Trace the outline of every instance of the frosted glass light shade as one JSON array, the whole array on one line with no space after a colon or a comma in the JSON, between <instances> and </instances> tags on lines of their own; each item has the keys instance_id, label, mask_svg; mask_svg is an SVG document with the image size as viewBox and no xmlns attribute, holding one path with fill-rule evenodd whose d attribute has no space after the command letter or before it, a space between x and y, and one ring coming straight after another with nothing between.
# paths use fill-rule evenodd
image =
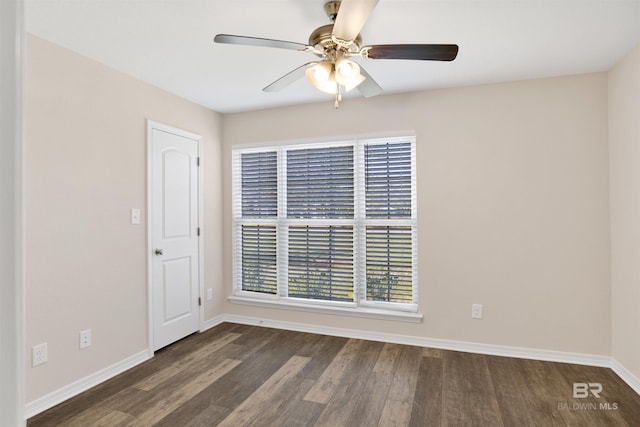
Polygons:
<instances>
[{"instance_id":1,"label":"frosted glass light shade","mask_svg":"<svg viewBox=\"0 0 640 427\"><path fill-rule=\"evenodd\" d=\"M360 65L343 57L338 59L335 66L336 72L335 71L336 80L340 85L344 86L347 92L356 87L366 79L360 72Z\"/></svg>"},{"instance_id":2,"label":"frosted glass light shade","mask_svg":"<svg viewBox=\"0 0 640 427\"><path fill-rule=\"evenodd\" d=\"M338 91L338 85L336 81L336 74L333 68L333 64L328 61L322 61L306 69L305 74L306 79L317 89L328 94L336 94Z\"/></svg>"}]
</instances>

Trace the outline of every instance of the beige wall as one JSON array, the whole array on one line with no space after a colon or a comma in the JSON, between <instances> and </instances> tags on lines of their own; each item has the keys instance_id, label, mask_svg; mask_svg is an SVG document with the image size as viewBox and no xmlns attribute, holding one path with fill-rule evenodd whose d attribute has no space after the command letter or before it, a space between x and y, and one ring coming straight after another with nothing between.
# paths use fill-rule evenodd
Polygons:
<instances>
[{"instance_id":1,"label":"beige wall","mask_svg":"<svg viewBox=\"0 0 640 427\"><path fill-rule=\"evenodd\" d=\"M609 73L609 132L610 154L611 250L612 268L612 357L625 366L636 378L640 378L640 45Z\"/></svg>"},{"instance_id":2,"label":"beige wall","mask_svg":"<svg viewBox=\"0 0 640 427\"><path fill-rule=\"evenodd\" d=\"M226 313L327 326L436 338L603 355L610 355L611 305L609 242L607 113L607 77L604 73L425 92L345 101L337 111L329 98L323 103L223 116L224 253L225 293L231 295L231 147L235 144L379 133L414 129L417 135L420 307L425 322L418 324L266 309L225 303L222 310ZM484 320L470 320L471 303L484 303Z\"/></svg>"},{"instance_id":3,"label":"beige wall","mask_svg":"<svg viewBox=\"0 0 640 427\"><path fill-rule=\"evenodd\" d=\"M26 402L32 401L147 349L146 203L146 118L203 135L205 259L205 286L218 289L221 281L221 257L218 240L221 225L220 196L220 115L120 73L34 36L27 39L26 114L26 350ZM30 348L42 342L48 342L49 363L31 368ZM93 346L81 352L78 347L79 331L92 328ZM130 210L133 206L142 209L142 225L129 225ZM205 307L207 319L215 315L213 303Z\"/></svg>"}]
</instances>

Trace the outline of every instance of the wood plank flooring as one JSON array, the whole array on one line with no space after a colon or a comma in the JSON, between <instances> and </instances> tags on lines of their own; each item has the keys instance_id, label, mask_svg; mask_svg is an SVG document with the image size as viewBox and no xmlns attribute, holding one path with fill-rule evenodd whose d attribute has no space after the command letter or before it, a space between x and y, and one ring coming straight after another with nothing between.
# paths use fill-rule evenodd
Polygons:
<instances>
[{"instance_id":1,"label":"wood plank flooring","mask_svg":"<svg viewBox=\"0 0 640 427\"><path fill-rule=\"evenodd\" d=\"M29 420L28 426L256 426L599 426L640 426L640 397L610 369L473 354L224 323L201 334L195 334L156 353L154 358ZM603 384L600 397L573 398L574 382Z\"/></svg>"}]
</instances>

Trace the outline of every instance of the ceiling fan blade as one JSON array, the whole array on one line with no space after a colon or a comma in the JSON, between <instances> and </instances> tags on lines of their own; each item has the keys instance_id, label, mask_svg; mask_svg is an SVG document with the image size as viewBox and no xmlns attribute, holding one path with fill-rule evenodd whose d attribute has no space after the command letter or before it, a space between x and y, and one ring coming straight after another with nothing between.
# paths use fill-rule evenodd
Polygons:
<instances>
[{"instance_id":1,"label":"ceiling fan blade","mask_svg":"<svg viewBox=\"0 0 640 427\"><path fill-rule=\"evenodd\" d=\"M353 41L357 37L379 0L342 0L335 21L332 34L338 39L346 41Z\"/></svg>"},{"instance_id":2,"label":"ceiling fan blade","mask_svg":"<svg viewBox=\"0 0 640 427\"><path fill-rule=\"evenodd\" d=\"M268 92L275 92L279 91L283 89L294 82L305 76L305 72L307 67L311 65L316 64L316 62L309 62L293 70L272 83L261 90Z\"/></svg>"},{"instance_id":3,"label":"ceiling fan blade","mask_svg":"<svg viewBox=\"0 0 640 427\"><path fill-rule=\"evenodd\" d=\"M373 78L366 72L362 66L360 66L360 72L366 79L356 87L362 95L366 98L378 95L378 94L382 93L383 90Z\"/></svg>"},{"instance_id":4,"label":"ceiling fan blade","mask_svg":"<svg viewBox=\"0 0 640 427\"><path fill-rule=\"evenodd\" d=\"M294 42L262 38L246 36L223 34L219 34L214 37L214 42L219 43L255 46L277 48L304 51L307 47L307 45Z\"/></svg>"},{"instance_id":5,"label":"ceiling fan blade","mask_svg":"<svg viewBox=\"0 0 640 427\"><path fill-rule=\"evenodd\" d=\"M452 44L391 44L387 45L376 45L364 47L360 50L367 53L364 55L371 59L393 59L424 60L451 61L455 59L459 49L458 45Z\"/></svg>"}]
</instances>

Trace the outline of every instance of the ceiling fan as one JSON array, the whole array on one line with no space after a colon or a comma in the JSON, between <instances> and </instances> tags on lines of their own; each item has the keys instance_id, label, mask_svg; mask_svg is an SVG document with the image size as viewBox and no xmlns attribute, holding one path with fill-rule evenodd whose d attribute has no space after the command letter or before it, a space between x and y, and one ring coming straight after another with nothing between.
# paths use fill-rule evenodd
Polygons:
<instances>
[{"instance_id":1,"label":"ceiling fan","mask_svg":"<svg viewBox=\"0 0 640 427\"><path fill-rule=\"evenodd\" d=\"M459 47L454 44L394 44L362 46L362 40L359 33L379 0L343 0L341 1L328 1L324 6L325 11L333 23L319 27L311 33L308 44L254 37L224 34L217 34L213 40L217 43L234 44L278 48L309 52L317 56L319 60L308 62L297 68L265 87L263 91L272 92L279 91L304 76L316 89L335 96L335 109L339 106L343 91L347 92L355 88L366 98L382 93L382 89L362 67L350 58L359 57L365 59L394 59L452 61L456 58Z\"/></svg>"}]
</instances>

